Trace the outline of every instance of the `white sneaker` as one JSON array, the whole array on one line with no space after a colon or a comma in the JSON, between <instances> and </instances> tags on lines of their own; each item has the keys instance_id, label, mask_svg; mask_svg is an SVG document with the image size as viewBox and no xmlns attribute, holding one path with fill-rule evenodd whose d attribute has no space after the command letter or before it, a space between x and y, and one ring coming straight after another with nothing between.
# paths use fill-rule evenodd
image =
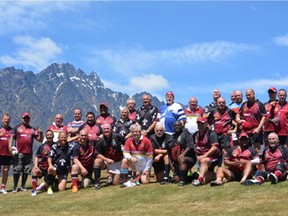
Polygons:
<instances>
[{"instance_id":1,"label":"white sneaker","mask_svg":"<svg viewBox=\"0 0 288 216\"><path fill-rule=\"evenodd\" d=\"M1 188L0 193L5 194L9 193L4 189L2 189Z\"/></svg>"},{"instance_id":2,"label":"white sneaker","mask_svg":"<svg viewBox=\"0 0 288 216\"><path fill-rule=\"evenodd\" d=\"M201 182L197 179L196 179L192 181L192 185L193 187L197 187L201 185Z\"/></svg>"},{"instance_id":3,"label":"white sneaker","mask_svg":"<svg viewBox=\"0 0 288 216\"><path fill-rule=\"evenodd\" d=\"M45 183L44 182L40 184L36 189L36 191L42 191L45 187Z\"/></svg>"},{"instance_id":4,"label":"white sneaker","mask_svg":"<svg viewBox=\"0 0 288 216\"><path fill-rule=\"evenodd\" d=\"M36 196L37 195L37 191L36 190L32 190L31 192L31 196Z\"/></svg>"}]
</instances>

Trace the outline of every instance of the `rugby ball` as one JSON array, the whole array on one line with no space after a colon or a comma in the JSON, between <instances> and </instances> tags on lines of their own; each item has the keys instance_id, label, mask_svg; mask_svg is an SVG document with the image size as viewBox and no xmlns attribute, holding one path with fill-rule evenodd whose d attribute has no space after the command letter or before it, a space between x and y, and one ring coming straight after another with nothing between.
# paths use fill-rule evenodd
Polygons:
<instances>
[{"instance_id":1,"label":"rugby ball","mask_svg":"<svg viewBox=\"0 0 288 216\"><path fill-rule=\"evenodd\" d=\"M17 155L18 153L18 152L17 148L13 146L12 149L12 155Z\"/></svg>"}]
</instances>

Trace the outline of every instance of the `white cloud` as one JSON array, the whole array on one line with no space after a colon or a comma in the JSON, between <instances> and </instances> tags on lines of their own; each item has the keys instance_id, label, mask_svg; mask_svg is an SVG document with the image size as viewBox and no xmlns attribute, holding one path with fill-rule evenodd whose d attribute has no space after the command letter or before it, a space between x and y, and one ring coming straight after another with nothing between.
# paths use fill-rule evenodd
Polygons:
<instances>
[{"instance_id":1,"label":"white cloud","mask_svg":"<svg viewBox=\"0 0 288 216\"><path fill-rule=\"evenodd\" d=\"M140 49L133 49L127 48L108 50L110 49L96 50L93 54L93 60L95 67L100 68L109 68L113 71L129 76L134 73L138 73L156 66L171 65L191 64L196 63L208 61L217 61L223 58L229 57L243 51L252 50L256 49L257 47L252 45L244 44L240 44L223 41L216 41L214 42L193 44L185 47L173 49L157 50L152 50L152 51Z\"/></svg>"},{"instance_id":2,"label":"white cloud","mask_svg":"<svg viewBox=\"0 0 288 216\"><path fill-rule=\"evenodd\" d=\"M189 86L186 91L196 92L201 94L205 94L208 92L207 91L212 93L212 90L216 88L217 89L218 89L223 93L230 93L234 90L242 90L244 95L246 89L248 88L252 88L256 93L257 94L266 94L269 87L284 88L288 85L288 76L282 76L282 77L271 79L251 79L246 81L232 82L230 81L222 82L221 85L215 85L210 87L212 88L208 89L207 90L207 86L203 87L204 86Z\"/></svg>"},{"instance_id":3,"label":"white cloud","mask_svg":"<svg viewBox=\"0 0 288 216\"><path fill-rule=\"evenodd\" d=\"M147 91L151 93L155 93L155 94L159 91L169 88L169 84L167 80L161 75L157 74L143 74L143 75L131 77L126 85L113 82L106 80L102 80L105 86L106 87L117 91L126 92L126 93L131 95L136 93L137 92Z\"/></svg>"},{"instance_id":4,"label":"white cloud","mask_svg":"<svg viewBox=\"0 0 288 216\"><path fill-rule=\"evenodd\" d=\"M280 46L288 46L288 34L282 36L278 36L273 39L274 43Z\"/></svg>"},{"instance_id":5,"label":"white cloud","mask_svg":"<svg viewBox=\"0 0 288 216\"><path fill-rule=\"evenodd\" d=\"M46 28L49 24L49 20L54 19L52 18L58 14L54 12L72 11L77 12L79 8L79 2L63 1L0 1L0 34L6 34L24 32L28 32L35 29L41 29ZM85 5L84 1L81 6Z\"/></svg>"},{"instance_id":6,"label":"white cloud","mask_svg":"<svg viewBox=\"0 0 288 216\"><path fill-rule=\"evenodd\" d=\"M139 89L141 91L154 91L164 89L169 87L168 81L161 75L151 74L148 74L139 76L132 77L129 81L129 85L133 88Z\"/></svg>"},{"instance_id":7,"label":"white cloud","mask_svg":"<svg viewBox=\"0 0 288 216\"><path fill-rule=\"evenodd\" d=\"M14 65L12 66L20 65L26 68L33 68L39 70L41 70L49 65L54 60L57 55L62 53L62 49L53 41L49 38L45 37L38 39L33 38L29 36L18 36L13 39L13 42L18 45L18 49L16 51L13 55L8 55L0 56L0 62L5 65Z\"/></svg>"}]
</instances>

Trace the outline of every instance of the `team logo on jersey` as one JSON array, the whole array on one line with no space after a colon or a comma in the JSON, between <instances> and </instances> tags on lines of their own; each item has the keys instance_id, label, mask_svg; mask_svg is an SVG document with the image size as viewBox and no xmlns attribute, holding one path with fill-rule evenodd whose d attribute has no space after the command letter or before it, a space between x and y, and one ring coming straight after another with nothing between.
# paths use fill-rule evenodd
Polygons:
<instances>
[{"instance_id":1,"label":"team logo on jersey","mask_svg":"<svg viewBox=\"0 0 288 216\"><path fill-rule=\"evenodd\" d=\"M117 146L117 144L114 138L112 141L112 145L113 147Z\"/></svg>"},{"instance_id":2,"label":"team logo on jersey","mask_svg":"<svg viewBox=\"0 0 288 216\"><path fill-rule=\"evenodd\" d=\"M82 149L80 149L79 152L80 155L83 155L84 154L84 150Z\"/></svg>"}]
</instances>

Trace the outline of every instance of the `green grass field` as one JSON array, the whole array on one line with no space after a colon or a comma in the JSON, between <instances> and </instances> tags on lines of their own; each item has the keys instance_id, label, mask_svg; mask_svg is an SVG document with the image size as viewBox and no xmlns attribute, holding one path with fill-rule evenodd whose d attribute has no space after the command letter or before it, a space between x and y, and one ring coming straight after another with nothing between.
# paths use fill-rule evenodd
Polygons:
<instances>
[{"instance_id":1,"label":"green grass field","mask_svg":"<svg viewBox=\"0 0 288 216\"><path fill-rule=\"evenodd\" d=\"M209 185L193 188L189 185L180 187L176 184L161 185L157 183L152 183L148 185L143 185L131 188L121 188L118 186L111 186L96 190L92 187L87 189L81 189L76 193L72 193L70 189L62 192L58 192L48 196L45 191L32 198L31 191L12 194L11 191L6 195L0 194L0 215L35 215L39 216L64 215L130 215L203 215L207 216L211 215L236 216L248 215L255 216L288 215L288 181L272 185L268 182L260 186L243 186L236 182L227 183L221 187L215 187L211 188ZM12 188L12 177L10 177L8 189ZM32 184L28 182L28 186Z\"/></svg>"}]
</instances>

